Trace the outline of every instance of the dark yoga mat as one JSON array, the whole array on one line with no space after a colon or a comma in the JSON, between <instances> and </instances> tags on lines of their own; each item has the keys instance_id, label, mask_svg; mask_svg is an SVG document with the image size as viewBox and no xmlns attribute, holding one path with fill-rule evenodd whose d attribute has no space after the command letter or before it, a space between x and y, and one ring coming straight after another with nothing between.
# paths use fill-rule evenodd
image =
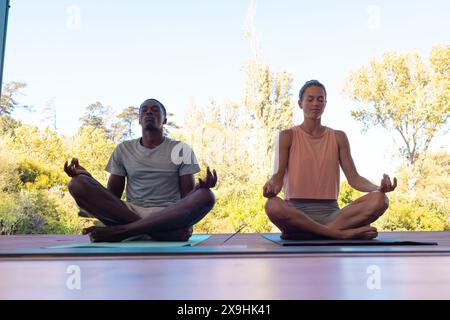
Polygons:
<instances>
[{"instance_id":1,"label":"dark yoga mat","mask_svg":"<svg viewBox=\"0 0 450 320\"><path fill-rule=\"evenodd\" d=\"M383 238L379 237L371 240L335 240L331 239L315 240L284 240L280 238L280 234L268 234L260 235L263 237L282 246L420 246L439 245L435 242L425 241L408 241L400 240Z\"/></svg>"}]
</instances>

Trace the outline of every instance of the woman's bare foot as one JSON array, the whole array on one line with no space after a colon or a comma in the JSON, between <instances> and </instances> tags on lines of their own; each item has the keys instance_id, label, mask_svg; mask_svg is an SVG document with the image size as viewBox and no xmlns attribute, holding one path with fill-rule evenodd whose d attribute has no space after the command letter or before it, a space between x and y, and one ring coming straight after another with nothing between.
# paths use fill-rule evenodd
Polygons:
<instances>
[{"instance_id":1,"label":"woman's bare foot","mask_svg":"<svg viewBox=\"0 0 450 320\"><path fill-rule=\"evenodd\" d=\"M128 230L122 225L118 225L120 226L98 227L94 226L83 229L81 233L89 235L91 242L119 242L129 237Z\"/></svg>"},{"instance_id":2,"label":"woman's bare foot","mask_svg":"<svg viewBox=\"0 0 450 320\"><path fill-rule=\"evenodd\" d=\"M367 226L363 226L365 227L353 228L355 229L339 230L341 235L340 239L355 239L368 240L376 238L378 236L378 232L376 228L375 227Z\"/></svg>"},{"instance_id":3,"label":"woman's bare foot","mask_svg":"<svg viewBox=\"0 0 450 320\"><path fill-rule=\"evenodd\" d=\"M280 236L281 239L286 240L315 240L332 239L329 237L322 236L318 235L315 235L311 233L303 232L283 232Z\"/></svg>"},{"instance_id":4,"label":"woman's bare foot","mask_svg":"<svg viewBox=\"0 0 450 320\"><path fill-rule=\"evenodd\" d=\"M281 234L280 238L284 240L315 240L338 239L345 240L354 239L369 240L377 237L378 233L376 228L369 226L365 226L359 228L344 230L333 230L333 235L329 237L317 235L311 233L303 232L292 232L288 233L284 232Z\"/></svg>"}]
</instances>

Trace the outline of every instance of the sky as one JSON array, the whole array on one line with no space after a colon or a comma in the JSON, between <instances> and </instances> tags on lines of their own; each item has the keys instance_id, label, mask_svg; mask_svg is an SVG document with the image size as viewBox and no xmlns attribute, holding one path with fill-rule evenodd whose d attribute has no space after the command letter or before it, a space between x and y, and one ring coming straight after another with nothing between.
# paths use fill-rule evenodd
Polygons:
<instances>
[{"instance_id":1,"label":"sky","mask_svg":"<svg viewBox=\"0 0 450 320\"><path fill-rule=\"evenodd\" d=\"M56 125L59 133L73 135L80 124L79 120L86 106L97 101L109 106L118 112L127 106L136 106L149 97L157 98L173 113L176 122L181 123L191 101L205 105L211 97L220 103L242 100L244 81L243 65L252 55L251 45L244 35L249 1L173 0L160 1L66 0L11 0L5 58L4 81L19 81L27 84L19 101L34 107L35 112L16 111L13 115L25 122L45 126L43 109L52 99L56 109ZM345 131L349 138L353 157L360 174L375 181L380 180L384 172L393 175L398 162L391 132L378 128L361 133L362 125L351 118L350 112L356 105L342 94L342 87L348 74L373 59L380 59L383 52L394 51L401 53L415 50L426 59L434 44L450 44L450 2L445 0L406 0L384 1L344 0L340 1L256 0L254 23L258 37L261 60L276 71L287 71L293 75L293 92L294 98L303 83L311 79L318 79L327 86L328 102L322 123L332 128ZM449 134L435 139L431 150L445 149L450 151ZM301 116L296 115L296 125L302 122Z\"/></svg>"}]
</instances>

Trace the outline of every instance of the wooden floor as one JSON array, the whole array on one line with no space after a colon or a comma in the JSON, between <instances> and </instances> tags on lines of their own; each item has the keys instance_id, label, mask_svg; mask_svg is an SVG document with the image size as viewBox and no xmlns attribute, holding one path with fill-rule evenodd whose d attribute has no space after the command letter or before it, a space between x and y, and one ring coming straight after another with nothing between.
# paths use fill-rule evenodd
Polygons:
<instances>
[{"instance_id":1,"label":"wooden floor","mask_svg":"<svg viewBox=\"0 0 450 320\"><path fill-rule=\"evenodd\" d=\"M405 299L450 299L450 253L407 253L349 254L272 254L226 255L156 255L76 257L33 257L0 259L0 299L215 299ZM0 249L31 248L88 241L86 236L37 235L31 236L0 236ZM198 246L264 248L278 248L277 244L268 241L255 234L240 234L225 242L229 235L217 234ZM419 232L415 233L382 233L380 236L406 240L422 240L437 241L441 247L450 249L450 232ZM72 285L79 279L80 290Z\"/></svg>"}]
</instances>

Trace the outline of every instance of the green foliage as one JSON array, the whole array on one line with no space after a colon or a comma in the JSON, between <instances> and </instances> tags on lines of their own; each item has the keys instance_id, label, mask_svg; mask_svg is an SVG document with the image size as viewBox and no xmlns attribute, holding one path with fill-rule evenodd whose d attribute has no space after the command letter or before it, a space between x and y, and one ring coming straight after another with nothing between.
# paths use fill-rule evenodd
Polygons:
<instances>
[{"instance_id":1,"label":"green foliage","mask_svg":"<svg viewBox=\"0 0 450 320\"><path fill-rule=\"evenodd\" d=\"M69 179L62 171L61 169L57 170L52 170L48 169L34 160L30 159L26 159L17 164L16 170L20 180L21 184L21 188L29 190L48 189L55 186L65 186Z\"/></svg>"},{"instance_id":2,"label":"green foliage","mask_svg":"<svg viewBox=\"0 0 450 320\"><path fill-rule=\"evenodd\" d=\"M109 106L104 106L101 102L97 102L87 106L84 115L80 118L81 124L81 128L90 127L104 132L107 138L117 144L127 139L131 139L133 135L132 130L132 123L138 119L138 108L131 106L126 108L115 117L112 108Z\"/></svg>"},{"instance_id":3,"label":"green foliage","mask_svg":"<svg viewBox=\"0 0 450 320\"><path fill-rule=\"evenodd\" d=\"M3 138L0 137L0 193L7 193L18 192L20 184L20 179L17 173L16 168L17 157L12 153L6 151L8 143L4 141L9 137Z\"/></svg>"},{"instance_id":4,"label":"green foliage","mask_svg":"<svg viewBox=\"0 0 450 320\"><path fill-rule=\"evenodd\" d=\"M92 224L89 220L81 218L77 215L79 210L72 196L63 188L55 187L45 192L46 200L52 205L55 210L49 211L43 215L46 219L48 223L46 229L46 233L75 234L80 234L82 229Z\"/></svg>"},{"instance_id":5,"label":"green foliage","mask_svg":"<svg viewBox=\"0 0 450 320\"><path fill-rule=\"evenodd\" d=\"M338 203L341 208L345 207L358 198L364 195L363 193L356 190L351 187L347 181L345 181L341 183L340 188L340 192L338 198Z\"/></svg>"},{"instance_id":6,"label":"green foliage","mask_svg":"<svg viewBox=\"0 0 450 320\"><path fill-rule=\"evenodd\" d=\"M13 112L15 108L20 107L27 109L30 108L27 106L21 105L16 99L17 96L21 94L19 91L27 86L25 83L17 82L8 82L3 85L2 93L0 99L0 116L9 115Z\"/></svg>"},{"instance_id":7,"label":"green foliage","mask_svg":"<svg viewBox=\"0 0 450 320\"><path fill-rule=\"evenodd\" d=\"M69 195L65 192L56 189L51 191L47 190L23 190L18 193L10 194L3 193L0 197L0 234L57 234L80 233L82 228L86 226L86 222L78 218L76 207Z\"/></svg>"},{"instance_id":8,"label":"green foliage","mask_svg":"<svg viewBox=\"0 0 450 320\"><path fill-rule=\"evenodd\" d=\"M75 157L79 159L81 165L87 169L98 181L105 185L106 183L108 174L105 170L105 167L113 151L115 146L114 142L109 139L106 133L103 129L89 126L85 126L80 128L78 133L74 139L73 149L71 153L73 157Z\"/></svg>"},{"instance_id":9,"label":"green foliage","mask_svg":"<svg viewBox=\"0 0 450 320\"><path fill-rule=\"evenodd\" d=\"M121 131L122 139L132 139L133 137L132 126L134 122L138 120L139 116L139 107L130 106L126 108L123 111L117 115L117 117L121 122L117 124L116 125L116 126L121 128Z\"/></svg>"},{"instance_id":10,"label":"green foliage","mask_svg":"<svg viewBox=\"0 0 450 320\"><path fill-rule=\"evenodd\" d=\"M439 151L437 152L429 153L423 164L421 175L416 179L415 191L417 197L426 198L438 202L440 202L448 208L447 212L450 212L450 153L443 151ZM409 176L409 171L407 165L401 165L396 174L400 182L401 181L407 181ZM407 193L407 186L404 184L399 184L397 193Z\"/></svg>"},{"instance_id":11,"label":"green foliage","mask_svg":"<svg viewBox=\"0 0 450 320\"><path fill-rule=\"evenodd\" d=\"M217 200L216 205L206 218L199 222L195 227L195 232L198 233L210 232L215 233L233 233L239 230L243 233L248 232L256 233L261 232L269 232L274 228L265 213L264 206L267 199L262 196L261 184L250 184L240 185L236 184L227 188L221 187L217 190L214 190Z\"/></svg>"},{"instance_id":12,"label":"green foliage","mask_svg":"<svg viewBox=\"0 0 450 320\"><path fill-rule=\"evenodd\" d=\"M104 119L106 111L105 105L104 107L102 103L98 102L91 104L87 106L84 115L80 118L81 124L82 127L86 126L90 126L95 128L98 129L102 129L106 132L106 120Z\"/></svg>"},{"instance_id":13,"label":"green foliage","mask_svg":"<svg viewBox=\"0 0 450 320\"><path fill-rule=\"evenodd\" d=\"M250 124L249 137L254 137L252 148L253 153L258 160L254 165L259 174L266 172L272 165L272 157L274 141L279 132L292 126L294 108L291 101L292 95L292 84L293 78L291 74L287 72L275 72L271 70L269 66L262 63L256 58L248 61L244 66L245 75L246 79L243 100L244 109L248 114L247 118L251 119Z\"/></svg>"},{"instance_id":14,"label":"green foliage","mask_svg":"<svg viewBox=\"0 0 450 320\"><path fill-rule=\"evenodd\" d=\"M435 201L424 199L412 199L403 195L390 196L390 206L386 213L376 221L373 225L379 229L379 231L446 231L450 230L450 226L448 218L448 212L445 208Z\"/></svg>"},{"instance_id":15,"label":"green foliage","mask_svg":"<svg viewBox=\"0 0 450 320\"><path fill-rule=\"evenodd\" d=\"M16 211L16 203L14 195L12 195L5 193L0 193L0 235L5 235L18 234L29 233L29 224L28 217Z\"/></svg>"},{"instance_id":16,"label":"green foliage","mask_svg":"<svg viewBox=\"0 0 450 320\"><path fill-rule=\"evenodd\" d=\"M111 141L107 139L103 131L90 128L84 128L74 142L59 136L53 131L48 128L42 131L32 126L18 126L12 135L5 135L0 137L0 207L0 234L13 234L80 233L82 228L87 226L87 221L78 217L76 204L68 192L66 185L69 179L63 171L63 163L71 152L70 148L76 150L83 156L90 156L90 161L86 161L88 165L94 168L94 172L99 170L105 176L103 169L114 145Z\"/></svg>"},{"instance_id":17,"label":"green foliage","mask_svg":"<svg viewBox=\"0 0 450 320\"><path fill-rule=\"evenodd\" d=\"M423 163L423 168L420 175L417 179L415 189L415 195L411 197L405 184L400 183L394 194L396 195L392 200L387 213L381 218L379 223L381 227L387 230L407 230L414 231L449 230L450 196L450 154L444 150L438 152L430 153ZM407 181L409 177L409 171L407 165L402 165L396 174L399 181Z\"/></svg>"},{"instance_id":18,"label":"green foliage","mask_svg":"<svg viewBox=\"0 0 450 320\"><path fill-rule=\"evenodd\" d=\"M408 187L406 183L401 183L408 180L408 176L409 172L406 164L401 166L395 174L399 181L397 189L393 192L387 194L390 200L390 204L386 213L373 224L380 231L435 231L450 230L449 211L450 213L450 153L443 151L430 153L424 164L422 172L417 181L415 196L411 196L408 192ZM347 182L342 182L340 191L339 202L340 207L344 207L364 194L355 190L349 186Z\"/></svg>"},{"instance_id":19,"label":"green foliage","mask_svg":"<svg viewBox=\"0 0 450 320\"><path fill-rule=\"evenodd\" d=\"M424 62L417 52L398 54L391 52L385 53L380 61L372 60L368 66L364 66L351 73L344 86L344 91L349 98L360 103L361 107L351 112L352 116L364 125L364 130L377 125L397 134L400 141L398 151L409 166L409 191L412 192L415 186L415 178L421 174L421 169L431 142L440 131L448 132L447 122L450 116L450 45L441 46L437 45L431 51L428 64Z\"/></svg>"},{"instance_id":20,"label":"green foliage","mask_svg":"<svg viewBox=\"0 0 450 320\"><path fill-rule=\"evenodd\" d=\"M13 135L15 130L16 129L22 125L20 121L18 121L10 116L8 115L2 115L4 116L0 116L0 134L1 136L8 135Z\"/></svg>"},{"instance_id":21,"label":"green foliage","mask_svg":"<svg viewBox=\"0 0 450 320\"><path fill-rule=\"evenodd\" d=\"M17 128L14 132L13 140L8 140L9 144L8 147L16 153L19 157L32 159L50 168L61 168L62 164L61 161L67 157L69 153L67 148L54 131L48 128L42 131L37 128L37 127L29 125L24 125Z\"/></svg>"}]
</instances>

